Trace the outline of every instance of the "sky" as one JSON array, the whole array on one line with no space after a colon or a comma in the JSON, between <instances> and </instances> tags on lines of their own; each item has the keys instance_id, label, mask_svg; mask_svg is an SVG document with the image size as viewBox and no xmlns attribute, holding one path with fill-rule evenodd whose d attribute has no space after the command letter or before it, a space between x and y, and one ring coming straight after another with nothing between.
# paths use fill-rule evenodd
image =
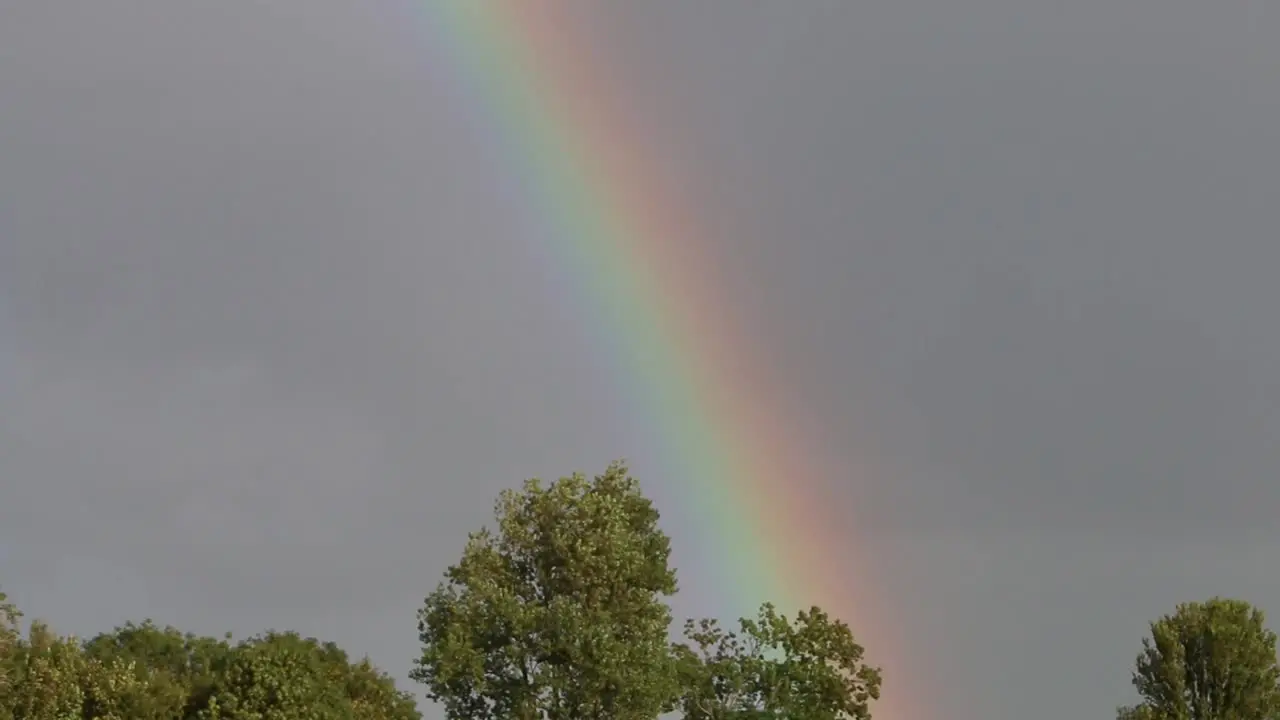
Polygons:
<instances>
[{"instance_id":1,"label":"sky","mask_svg":"<svg viewBox=\"0 0 1280 720\"><path fill-rule=\"evenodd\" d=\"M1133 697L1128 676L1147 623L1182 602L1229 594L1280 613L1280 540L1267 524L1280 502L1280 283L1280 202L1280 6L1260 0L905 0L766 2L575 4L587 51L647 141L646 152L697 210L739 319L828 455L847 468L847 543L808 561L840 573L841 557L875 556L879 574L854 580L875 586L895 614L852 621L890 624L907 640L921 708L957 720L1105 718ZM414 613L503 488L628 458L640 482L661 490L688 479L651 477L622 397L627 378L599 362L599 336L537 259L539 237L515 193L494 191L509 171L446 62L421 1L309 0L305 3L67 0L0 3L0 586L26 609L63 631L87 634L144 616L205 633L290 628L336 641L404 678L418 650ZM682 583L697 583L697 564L673 526Z\"/></svg>"}]
</instances>

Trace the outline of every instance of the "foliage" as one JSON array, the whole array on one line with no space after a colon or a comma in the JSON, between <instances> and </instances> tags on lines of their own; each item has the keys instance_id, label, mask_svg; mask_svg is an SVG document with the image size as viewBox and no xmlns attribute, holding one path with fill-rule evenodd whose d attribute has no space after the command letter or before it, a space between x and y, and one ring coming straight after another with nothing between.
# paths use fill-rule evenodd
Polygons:
<instances>
[{"instance_id":1,"label":"foliage","mask_svg":"<svg viewBox=\"0 0 1280 720\"><path fill-rule=\"evenodd\" d=\"M293 633L268 633L233 646L228 640L185 634L172 627L161 628L149 621L139 624L130 623L81 643L73 637L59 637L41 622L33 624L26 639L17 634L17 610L0 595L0 667L5 670L5 685L0 688L0 720L359 720L421 720L412 696L396 689L391 678L364 659L353 664L341 648Z\"/></svg>"},{"instance_id":2,"label":"foliage","mask_svg":"<svg viewBox=\"0 0 1280 720\"><path fill-rule=\"evenodd\" d=\"M497 717L567 720L579 718L644 719L657 717L678 690L668 643L670 611L663 598L676 592L675 573L668 567L669 539L657 526L659 514L621 463L615 463L590 482L579 473L544 486L536 479L528 481L520 492L504 491L495 506L497 533L484 530L471 535L460 562L447 570L446 579L426 600L418 620L423 652L411 677L427 685L430 698L441 701L449 719L464 720Z\"/></svg>"},{"instance_id":3,"label":"foliage","mask_svg":"<svg viewBox=\"0 0 1280 720\"><path fill-rule=\"evenodd\" d=\"M18 623L23 614L8 599L4 592L0 592L0 719L4 718L6 691L13 679L16 659L15 655L20 639Z\"/></svg>"},{"instance_id":4,"label":"foliage","mask_svg":"<svg viewBox=\"0 0 1280 720\"><path fill-rule=\"evenodd\" d=\"M740 619L738 632L724 632L713 619L687 623L683 643L671 644L671 611L666 600L676 592L676 575L669 565L670 541L660 528L658 512L620 462L590 480L579 473L546 485L535 479L501 494L495 506L496 527L472 534L461 556L417 613L422 650L410 677L424 684L450 720L654 720L665 712L690 720L870 720L870 704L880 696L880 671L862 662L864 652L847 626L816 607L788 619L766 603L754 619ZM233 644L230 637L204 637L148 621L125 624L81 642L35 621L24 636L19 627L20 612L0 593L0 720L422 720L413 699L366 658L354 662L338 645L275 630ZM1240 707L1273 707L1248 685L1227 693ZM1129 711L1122 720L1174 720L1145 705ZM1253 716L1222 714L1211 716L1178 716L1176 720L1253 720ZM1261 651L1248 644L1231 658L1255 657ZM1274 684L1274 661L1265 675Z\"/></svg>"},{"instance_id":5,"label":"foliage","mask_svg":"<svg viewBox=\"0 0 1280 720\"><path fill-rule=\"evenodd\" d=\"M13 652L13 668L6 699L6 719L27 720L69 720L81 717L84 695L80 682L84 667L84 659L79 644L72 638L63 638L56 635L42 622L32 622L26 639L18 642Z\"/></svg>"},{"instance_id":6,"label":"foliage","mask_svg":"<svg viewBox=\"0 0 1280 720\"><path fill-rule=\"evenodd\" d=\"M108 667L131 668L134 675L144 680L156 696L169 697L178 695L183 698L177 717L190 717L207 704L217 677L225 672L233 653L228 637L219 639L182 632L170 626L162 628L147 620L140 624L129 623L93 637L85 643L85 652L88 657Z\"/></svg>"},{"instance_id":7,"label":"foliage","mask_svg":"<svg viewBox=\"0 0 1280 720\"><path fill-rule=\"evenodd\" d=\"M793 623L770 604L763 605L756 620L741 619L739 633L723 630L715 620L688 621L684 633L690 644L676 645L684 691L678 706L688 720L719 720L725 718L782 718L811 720L870 719L869 702L879 698L881 679L879 669L863 664L864 649L857 644L849 627L816 607L798 613Z\"/></svg>"},{"instance_id":8,"label":"foliage","mask_svg":"<svg viewBox=\"0 0 1280 720\"><path fill-rule=\"evenodd\" d=\"M1142 699L1139 705L1119 709L1119 720L1270 720L1280 715L1280 670L1277 666L1276 635L1265 627L1263 612L1242 601L1212 597L1208 602L1180 604L1174 613L1151 623L1151 637L1143 640L1143 650L1137 657L1133 683Z\"/></svg>"},{"instance_id":9,"label":"foliage","mask_svg":"<svg viewBox=\"0 0 1280 720\"><path fill-rule=\"evenodd\" d=\"M346 653L335 644L302 637L295 632L269 632L239 644L235 649L224 671L218 674L206 706L195 715L200 720L256 720L260 718L283 720L420 720L420 715L411 696L395 689L392 679L365 659L353 664Z\"/></svg>"},{"instance_id":10,"label":"foliage","mask_svg":"<svg viewBox=\"0 0 1280 720\"><path fill-rule=\"evenodd\" d=\"M140 624L130 622L111 631L97 635L85 643L86 655L104 661L116 659L135 662L157 671L162 671L185 682L196 682L210 677L225 664L232 650L228 640L205 637L183 632L171 626L159 627L149 619Z\"/></svg>"},{"instance_id":11,"label":"foliage","mask_svg":"<svg viewBox=\"0 0 1280 720\"><path fill-rule=\"evenodd\" d=\"M263 717L278 720L350 720L353 716L341 682L342 676L324 656L323 648L314 641L302 638L294 633L269 633L242 644L236 649L225 671L218 677L208 706L197 715L202 720L256 720Z\"/></svg>"},{"instance_id":12,"label":"foliage","mask_svg":"<svg viewBox=\"0 0 1280 720\"><path fill-rule=\"evenodd\" d=\"M79 682L82 693L82 717L94 720L169 720L182 717L188 697L186 688L180 684L160 677L161 671L151 670L135 662L116 659L105 661L85 657Z\"/></svg>"},{"instance_id":13,"label":"foliage","mask_svg":"<svg viewBox=\"0 0 1280 720\"><path fill-rule=\"evenodd\" d=\"M685 623L683 642L670 643L671 612L665 600L676 592L676 573L669 567L670 541L658 526L659 514L620 462L590 480L578 473L545 486L536 479L501 494L495 507L496 529L472 533L458 563L450 566L417 615L422 652L410 677L424 684L450 720L654 720L665 712L691 720L871 720L871 704L881 696L881 671L868 663L849 626L815 607L789 618L766 602L755 618L740 618L737 631L726 631L713 618ZM0 592L0 720L422 720L413 699L366 658L354 662L338 645L274 630L232 645L231 637L203 637L151 622L128 623L84 641L57 634L38 620L23 634L18 609ZM1141 702L1118 710L1117 720L1280 720L1280 672L1276 635L1265 627L1263 612L1240 600L1216 598L1186 605L1152 623L1132 676Z\"/></svg>"},{"instance_id":14,"label":"foliage","mask_svg":"<svg viewBox=\"0 0 1280 720\"><path fill-rule=\"evenodd\" d=\"M373 665L369 659L365 658L347 666L344 675L345 692L351 703L352 713L355 720L419 720L422 714L417 710L415 698L409 693L396 689L394 682L388 675Z\"/></svg>"}]
</instances>

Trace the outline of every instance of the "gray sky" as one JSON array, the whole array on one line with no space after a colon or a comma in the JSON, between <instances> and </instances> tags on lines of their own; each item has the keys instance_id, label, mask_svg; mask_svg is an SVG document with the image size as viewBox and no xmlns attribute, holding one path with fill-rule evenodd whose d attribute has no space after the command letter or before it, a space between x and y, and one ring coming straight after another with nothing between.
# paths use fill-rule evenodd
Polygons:
<instances>
[{"instance_id":1,"label":"gray sky","mask_svg":"<svg viewBox=\"0 0 1280 720\"><path fill-rule=\"evenodd\" d=\"M958 720L1106 717L1129 696L1128 672L1147 622L1180 602L1227 593L1280 612L1280 544L1265 528L1280 500L1279 247L1280 205L1280 6L1241 0L919 0L685 4L668 0L582 15L620 102L650 134L650 151L702 211L751 334L839 457L845 447L874 447L876 475L830 479L871 496L858 548L832 548L832 557L872 552L884 569L871 582L897 607L915 676L886 680ZM536 236L513 195L490 190L504 179L503 157L461 102L416 2L199 3L170 0L18 0L0 5L0 583L26 608L79 634L147 616L206 632L287 627L333 639L403 676L417 650L413 613L502 487L631 457L638 476L660 488L684 479L648 478L608 369L594 366L592 334L566 320L561 292L538 273Z\"/></svg>"}]
</instances>

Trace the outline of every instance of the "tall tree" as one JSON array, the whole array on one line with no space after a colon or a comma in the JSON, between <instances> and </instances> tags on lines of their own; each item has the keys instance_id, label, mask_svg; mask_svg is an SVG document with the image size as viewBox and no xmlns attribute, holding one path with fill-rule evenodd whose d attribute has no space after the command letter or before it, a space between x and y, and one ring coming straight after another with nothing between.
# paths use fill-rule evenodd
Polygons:
<instances>
[{"instance_id":1,"label":"tall tree","mask_svg":"<svg viewBox=\"0 0 1280 720\"><path fill-rule=\"evenodd\" d=\"M1119 709L1119 720L1272 720L1280 716L1280 670L1277 666L1276 635L1265 627L1263 613L1246 602L1215 597L1205 602L1178 605L1175 612L1151 623L1151 637L1143 639L1143 649L1137 658L1132 682L1143 700L1137 705Z\"/></svg>"},{"instance_id":2,"label":"tall tree","mask_svg":"<svg viewBox=\"0 0 1280 720\"><path fill-rule=\"evenodd\" d=\"M870 701L880 698L881 670L863 663L864 649L856 641L848 626L815 607L798 613L793 623L770 604L763 605L756 619L741 619L739 632L724 631L715 620L689 621L684 628L688 643L676 645L684 691L678 706L686 720L712 720L737 719L870 720Z\"/></svg>"},{"instance_id":3,"label":"tall tree","mask_svg":"<svg viewBox=\"0 0 1280 720\"><path fill-rule=\"evenodd\" d=\"M502 492L495 509L496 533L485 529L471 535L460 561L447 570L445 580L426 600L418 618L423 651L411 676L427 686L430 698L440 701L451 720L475 720L492 717L559 720L651 720L661 713L678 691L667 638L672 614L664 599L676 591L675 573L669 566L669 539L657 526L659 514L620 462L590 481L578 473L545 486L535 478L520 490Z\"/></svg>"}]
</instances>

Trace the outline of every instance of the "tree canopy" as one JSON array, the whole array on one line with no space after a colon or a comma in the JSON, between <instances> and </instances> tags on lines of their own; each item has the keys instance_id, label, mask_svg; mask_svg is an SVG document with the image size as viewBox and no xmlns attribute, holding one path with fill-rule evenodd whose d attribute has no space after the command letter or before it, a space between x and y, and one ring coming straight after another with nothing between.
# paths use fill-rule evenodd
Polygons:
<instances>
[{"instance_id":1,"label":"tree canopy","mask_svg":"<svg viewBox=\"0 0 1280 720\"><path fill-rule=\"evenodd\" d=\"M537 480L527 481L522 492L504 491L495 506L496 533L485 529L472 534L460 561L448 569L444 583L427 598L418 623L424 651L412 676L427 685L430 697L443 703L450 718L470 720L493 717L531 718L655 718L675 694L676 674L667 643L671 614L663 598L676 592L675 572L668 566L669 540L657 527L658 513L621 465L616 464L590 482L580 473L544 486Z\"/></svg>"},{"instance_id":2,"label":"tree canopy","mask_svg":"<svg viewBox=\"0 0 1280 720\"><path fill-rule=\"evenodd\" d=\"M756 618L740 618L735 632L725 631L715 619L688 620L682 640L676 642L669 600L678 590L668 537L659 526L659 512L620 462L591 479L579 473L546 484L536 479L500 494L494 507L494 527L475 531L417 615L421 652L411 673L451 720L653 720L666 713L694 720L789 718L797 720L867 720L880 691L880 671L866 663L850 628L816 606L789 618L765 603ZM148 620L126 623L84 640L58 634L40 621L21 631L21 612L0 592L0 720L420 720L413 698L367 659L354 661L337 645L285 631L268 631L244 640L198 635Z\"/></svg>"},{"instance_id":3,"label":"tree canopy","mask_svg":"<svg viewBox=\"0 0 1280 720\"><path fill-rule=\"evenodd\" d=\"M856 642L849 627L816 607L798 613L794 622L777 612L771 604L764 604L756 619L741 619L739 632L724 631L714 619L686 622L684 635L688 642L675 647L681 663L682 692L678 703L684 717L693 720L717 720L721 718L805 718L809 720L834 720L838 718L870 719L870 701L880 698L880 670L863 663L864 649Z\"/></svg>"},{"instance_id":4,"label":"tree canopy","mask_svg":"<svg viewBox=\"0 0 1280 720\"><path fill-rule=\"evenodd\" d=\"M766 604L756 619L740 619L741 633L724 633L714 620L689 621L685 643L671 643L672 614L666 600L676 592L676 575L669 565L670 541L658 526L659 514L620 462L590 480L579 473L548 484L530 479L520 491L504 491L495 507L495 528L473 532L461 556L418 614L423 651L413 675L453 720L507 717L522 720L601 720L608 718L651 720L667 710L691 719L732 718L793 718L807 720L869 719L871 701L879 697L880 671L867 665L850 629L818 608L799 613L793 623Z\"/></svg>"},{"instance_id":5,"label":"tree canopy","mask_svg":"<svg viewBox=\"0 0 1280 720\"><path fill-rule=\"evenodd\" d=\"M269 632L233 645L229 638L203 637L147 622L126 624L82 642L71 636L60 636L42 622L33 622L24 636L18 629L19 612L0 595L0 720L420 720L412 695L396 689L392 679L365 659L353 663L338 646L291 633Z\"/></svg>"},{"instance_id":6,"label":"tree canopy","mask_svg":"<svg viewBox=\"0 0 1280 720\"><path fill-rule=\"evenodd\" d=\"M1272 720L1280 716L1280 670L1277 666L1276 635L1265 627L1264 612L1243 601L1215 597L1207 601L1181 604L1174 612L1151 623L1149 638L1144 638L1142 652L1138 655L1132 680L1142 700L1138 705L1121 708L1118 714L1119 720Z\"/></svg>"},{"instance_id":7,"label":"tree canopy","mask_svg":"<svg viewBox=\"0 0 1280 720\"><path fill-rule=\"evenodd\" d=\"M755 615L727 626L716 618L689 619L677 638L669 599L678 591L669 538L661 529L659 512L621 462L592 478L577 473L546 484L535 478L500 494L494 507L494 524L470 533L461 554L417 612L420 650L411 673L450 720L657 720L871 720L873 703L881 697L882 677L847 624L817 606L788 615L766 601ZM39 619L23 626L23 613L0 591L0 720L422 720L414 699L366 657L355 661L338 645L288 631L270 630L243 640L194 634L148 620L126 623L84 640L57 632ZM1185 604L1151 623L1131 676L1140 702L1117 710L1117 720L1280 720L1280 667L1276 635L1266 627L1264 613L1245 601L1217 597Z\"/></svg>"}]
</instances>

